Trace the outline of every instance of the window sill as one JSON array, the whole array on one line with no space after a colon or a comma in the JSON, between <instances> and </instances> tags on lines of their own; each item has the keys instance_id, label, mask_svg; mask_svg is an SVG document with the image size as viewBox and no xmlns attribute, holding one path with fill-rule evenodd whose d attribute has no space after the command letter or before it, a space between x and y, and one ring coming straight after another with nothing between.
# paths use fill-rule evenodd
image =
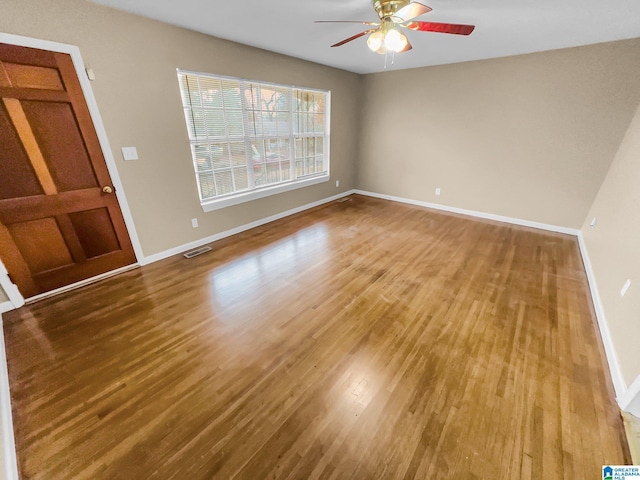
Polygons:
<instances>
[{"instance_id":1,"label":"window sill","mask_svg":"<svg viewBox=\"0 0 640 480\"><path fill-rule=\"evenodd\" d=\"M329 181L330 177L328 173L323 175L315 176L310 178L289 183L281 184L223 197L218 199L208 200L201 204L204 212L208 212L247 202L258 199L301 188Z\"/></svg>"}]
</instances>

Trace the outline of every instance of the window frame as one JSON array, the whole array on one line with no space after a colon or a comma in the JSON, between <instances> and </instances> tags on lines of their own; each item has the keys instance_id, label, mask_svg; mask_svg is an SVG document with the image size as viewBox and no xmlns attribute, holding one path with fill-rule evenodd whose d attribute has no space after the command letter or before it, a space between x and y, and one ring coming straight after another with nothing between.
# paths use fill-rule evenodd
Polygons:
<instances>
[{"instance_id":1,"label":"window frame","mask_svg":"<svg viewBox=\"0 0 640 480\"><path fill-rule=\"evenodd\" d=\"M185 118L185 123L195 179L201 206L205 212L212 211L301 188L330 181L330 134L331 92L327 90L274 83L188 70L176 68L180 96ZM184 75L198 77L198 89L201 94L200 78L204 77L221 81L239 82L241 96L243 131L242 140L245 146L247 176L249 180L249 188L209 198L203 198L200 176L203 172L199 171L194 146L206 144L211 146L216 142L230 142L228 133L213 140L208 134L201 140L196 133L195 138L191 135L190 120L193 107L192 101L186 102L185 95L191 95L183 90L183 79ZM324 171L270 184L255 186L254 181L253 163L249 161L252 145L256 142L265 142L275 137L264 132L258 133L249 129L249 115L263 110L248 109L245 88L252 85L264 86L287 91L289 107L288 113L289 131L288 136L278 135L277 138L287 138L289 143L289 161L292 175L295 176L297 159L295 143L297 139L322 137L323 144L322 157ZM296 113L305 113L295 110L293 100L297 91L324 95L324 125L323 132L296 132ZM229 126L225 115L225 126ZM302 156L303 162L308 157ZM215 176L215 169L210 171Z\"/></svg>"}]
</instances>

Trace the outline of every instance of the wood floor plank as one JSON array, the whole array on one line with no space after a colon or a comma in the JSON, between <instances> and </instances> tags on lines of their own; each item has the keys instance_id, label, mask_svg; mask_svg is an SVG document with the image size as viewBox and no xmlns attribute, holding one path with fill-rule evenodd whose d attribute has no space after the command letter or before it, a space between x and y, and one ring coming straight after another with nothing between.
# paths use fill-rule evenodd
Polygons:
<instances>
[{"instance_id":1,"label":"wood floor plank","mask_svg":"<svg viewBox=\"0 0 640 480\"><path fill-rule=\"evenodd\" d=\"M10 312L4 322L19 465L22 479L288 479L343 478L364 479L596 478L602 465L631 462L603 353L576 239L570 236L502 224L354 195L344 202L335 202L214 243L213 251L189 260L176 256Z\"/></svg>"}]
</instances>

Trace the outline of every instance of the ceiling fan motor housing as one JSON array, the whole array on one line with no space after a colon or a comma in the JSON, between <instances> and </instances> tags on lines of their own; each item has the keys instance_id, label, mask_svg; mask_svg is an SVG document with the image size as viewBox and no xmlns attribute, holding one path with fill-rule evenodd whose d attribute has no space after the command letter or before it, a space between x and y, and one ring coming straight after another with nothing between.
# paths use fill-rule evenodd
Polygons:
<instances>
[{"instance_id":1,"label":"ceiling fan motor housing","mask_svg":"<svg viewBox=\"0 0 640 480\"><path fill-rule=\"evenodd\" d=\"M392 17L397 11L410 3L410 0L373 0L373 5L375 10L380 18L380 19L384 20L385 18Z\"/></svg>"}]
</instances>

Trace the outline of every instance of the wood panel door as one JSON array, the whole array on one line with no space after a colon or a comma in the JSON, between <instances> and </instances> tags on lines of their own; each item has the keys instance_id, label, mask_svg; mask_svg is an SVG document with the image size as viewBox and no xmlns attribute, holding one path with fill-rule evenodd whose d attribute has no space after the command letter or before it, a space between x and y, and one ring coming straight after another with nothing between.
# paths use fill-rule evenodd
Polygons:
<instances>
[{"instance_id":1,"label":"wood panel door","mask_svg":"<svg viewBox=\"0 0 640 480\"><path fill-rule=\"evenodd\" d=\"M65 54L0 43L0 255L12 279L26 298L134 263L136 259L99 142L71 57Z\"/></svg>"}]
</instances>

